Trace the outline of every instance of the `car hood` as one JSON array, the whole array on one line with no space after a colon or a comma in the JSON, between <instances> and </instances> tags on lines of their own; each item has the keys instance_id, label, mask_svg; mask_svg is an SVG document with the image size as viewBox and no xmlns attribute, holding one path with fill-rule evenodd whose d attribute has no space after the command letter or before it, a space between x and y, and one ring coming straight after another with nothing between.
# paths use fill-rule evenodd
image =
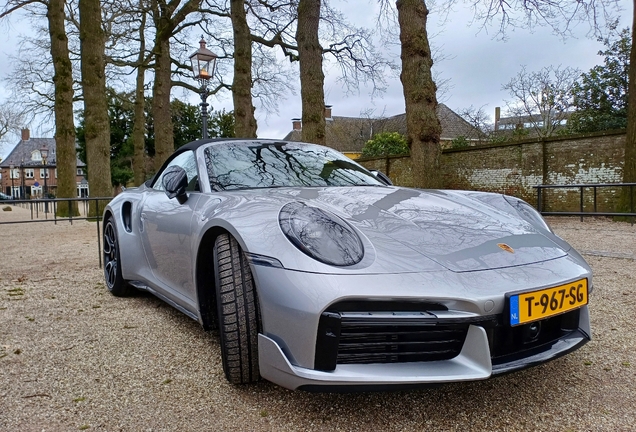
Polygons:
<instances>
[{"instance_id":1,"label":"car hood","mask_svg":"<svg viewBox=\"0 0 636 432\"><path fill-rule=\"evenodd\" d=\"M510 205L510 212L505 212L459 192L451 191L421 190L393 187L335 187L331 188L287 188L259 190L259 200L274 200L281 206L292 201L299 201L331 211L342 217L369 239L375 248L378 260L400 244L400 255L412 258L413 264L420 262L423 256L455 272L483 270L517 266L559 258L567 254L561 247L528 222L521 218Z\"/></svg>"}]
</instances>

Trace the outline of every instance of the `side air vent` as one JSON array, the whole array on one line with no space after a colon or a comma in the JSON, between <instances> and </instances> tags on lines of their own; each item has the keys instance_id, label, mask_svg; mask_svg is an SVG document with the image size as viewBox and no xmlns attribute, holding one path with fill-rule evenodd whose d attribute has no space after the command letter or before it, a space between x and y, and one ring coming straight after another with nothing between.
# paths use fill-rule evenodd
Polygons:
<instances>
[{"instance_id":1,"label":"side air vent","mask_svg":"<svg viewBox=\"0 0 636 432\"><path fill-rule=\"evenodd\" d=\"M132 206L131 202L127 201L122 205L122 222L124 229L128 232L132 232L132 218L131 216Z\"/></svg>"}]
</instances>

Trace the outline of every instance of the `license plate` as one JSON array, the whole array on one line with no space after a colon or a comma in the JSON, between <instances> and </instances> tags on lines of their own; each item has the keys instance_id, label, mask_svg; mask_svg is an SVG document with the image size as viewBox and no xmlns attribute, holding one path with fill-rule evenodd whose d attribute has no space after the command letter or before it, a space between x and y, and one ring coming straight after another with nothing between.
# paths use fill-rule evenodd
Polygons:
<instances>
[{"instance_id":1,"label":"license plate","mask_svg":"<svg viewBox=\"0 0 636 432\"><path fill-rule=\"evenodd\" d=\"M588 303L588 292L587 279L582 279L571 283L536 291L511 295L509 297L509 310L510 324L513 326L520 325L556 315L576 309Z\"/></svg>"}]
</instances>

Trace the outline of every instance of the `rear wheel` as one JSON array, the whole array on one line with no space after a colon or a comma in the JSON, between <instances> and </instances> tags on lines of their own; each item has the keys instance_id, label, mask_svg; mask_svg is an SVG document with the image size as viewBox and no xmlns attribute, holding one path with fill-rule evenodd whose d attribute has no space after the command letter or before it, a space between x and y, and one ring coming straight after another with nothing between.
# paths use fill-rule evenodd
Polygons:
<instances>
[{"instance_id":1,"label":"rear wheel","mask_svg":"<svg viewBox=\"0 0 636 432\"><path fill-rule=\"evenodd\" d=\"M223 367L227 380L233 384L240 384L258 381L260 377L258 366L258 333L260 324L257 297L250 267L240 246L234 238L227 234L223 234L216 238L214 249L214 262L217 312L222 353Z\"/></svg>"},{"instance_id":2,"label":"rear wheel","mask_svg":"<svg viewBox=\"0 0 636 432\"><path fill-rule=\"evenodd\" d=\"M110 292L116 296L127 296L131 294L132 290L131 286L123 279L121 265L117 232L115 225L112 218L108 218L104 226L103 233L103 247L104 269L104 273L106 285Z\"/></svg>"}]
</instances>

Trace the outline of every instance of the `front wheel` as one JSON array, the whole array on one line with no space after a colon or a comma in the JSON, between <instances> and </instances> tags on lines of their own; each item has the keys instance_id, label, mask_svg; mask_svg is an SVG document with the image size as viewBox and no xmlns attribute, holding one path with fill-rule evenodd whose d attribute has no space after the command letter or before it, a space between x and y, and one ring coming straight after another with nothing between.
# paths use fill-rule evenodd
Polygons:
<instances>
[{"instance_id":1,"label":"front wheel","mask_svg":"<svg viewBox=\"0 0 636 432\"><path fill-rule=\"evenodd\" d=\"M257 297L250 267L240 246L234 238L227 234L223 234L216 238L214 249L214 265L217 311L224 373L231 384L242 384L258 381L260 377L258 365L258 348L259 314Z\"/></svg>"},{"instance_id":2,"label":"front wheel","mask_svg":"<svg viewBox=\"0 0 636 432\"><path fill-rule=\"evenodd\" d=\"M132 291L131 286L123 279L122 274L119 247L116 228L112 218L109 218L104 226L103 233L103 247L104 269L104 273L106 285L109 290L113 295L121 297L130 295Z\"/></svg>"}]
</instances>

